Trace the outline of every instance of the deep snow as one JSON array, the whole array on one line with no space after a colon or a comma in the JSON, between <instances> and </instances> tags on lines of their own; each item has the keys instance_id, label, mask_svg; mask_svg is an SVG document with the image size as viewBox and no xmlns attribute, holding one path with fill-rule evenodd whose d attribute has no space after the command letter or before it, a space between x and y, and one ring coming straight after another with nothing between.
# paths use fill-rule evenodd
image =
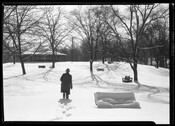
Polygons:
<instances>
[{"instance_id":1,"label":"deep snow","mask_svg":"<svg viewBox=\"0 0 175 126\"><path fill-rule=\"evenodd\" d=\"M153 121L158 124L169 124L170 120L169 103L169 69L161 68L158 69L153 66L138 65L138 75L139 81L142 86L138 89L136 84L134 82L130 83L123 83L121 78L127 75L133 76L133 72L128 64L123 62L114 62L113 64L94 62L94 71L92 75L89 70L89 62L57 62L54 69L50 68L51 63L25 63L27 75L22 75L20 63L12 64L14 63L7 63L3 64L3 75L4 117L5 121ZM131 91L135 93L136 101L140 103L141 109L130 109L126 108L108 109L100 109L96 107L94 100L94 93L99 91L112 92L126 92ZM67 104L62 103L62 95L60 92L60 76L64 73L66 68L70 68L70 74L72 74L73 80L73 88L71 91L70 99ZM46 68L38 68L38 65L46 65ZM104 71L97 71L96 68L104 68Z\"/></svg>"}]
</instances>

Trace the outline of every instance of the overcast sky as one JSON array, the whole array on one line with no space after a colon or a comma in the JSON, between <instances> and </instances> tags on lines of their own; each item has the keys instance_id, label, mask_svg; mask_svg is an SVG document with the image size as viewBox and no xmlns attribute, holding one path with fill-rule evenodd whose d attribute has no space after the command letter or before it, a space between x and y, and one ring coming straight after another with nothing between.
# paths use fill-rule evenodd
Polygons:
<instances>
[{"instance_id":1,"label":"overcast sky","mask_svg":"<svg viewBox=\"0 0 175 126\"><path fill-rule=\"evenodd\" d=\"M74 10L72 9L77 9L78 7L79 6L85 7L89 5L62 5L60 6L62 7L68 12ZM121 11L124 7L125 9L125 5L117 5L117 6ZM166 7L170 5L167 3L162 3L161 5L163 6L167 6ZM128 5L129 5L129 4L128 3Z\"/></svg>"}]
</instances>

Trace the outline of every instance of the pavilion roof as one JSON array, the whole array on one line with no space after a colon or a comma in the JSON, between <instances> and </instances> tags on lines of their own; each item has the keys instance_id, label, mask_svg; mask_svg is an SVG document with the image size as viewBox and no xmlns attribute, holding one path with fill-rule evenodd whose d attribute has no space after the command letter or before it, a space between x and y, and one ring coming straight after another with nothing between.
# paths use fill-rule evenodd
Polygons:
<instances>
[{"instance_id":1,"label":"pavilion roof","mask_svg":"<svg viewBox=\"0 0 175 126\"><path fill-rule=\"evenodd\" d=\"M37 51L36 53L35 51L35 55L52 55L52 51ZM28 55L32 54L30 55L34 54L34 52L32 51L26 51L22 54L30 54ZM66 55L68 54L61 53L56 51L55 54L56 55Z\"/></svg>"}]
</instances>

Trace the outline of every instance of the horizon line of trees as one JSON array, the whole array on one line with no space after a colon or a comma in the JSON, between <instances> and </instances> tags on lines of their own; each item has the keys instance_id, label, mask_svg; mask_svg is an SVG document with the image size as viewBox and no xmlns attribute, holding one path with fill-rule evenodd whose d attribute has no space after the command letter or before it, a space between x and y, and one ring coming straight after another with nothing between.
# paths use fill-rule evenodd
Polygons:
<instances>
[{"instance_id":1,"label":"horizon line of trees","mask_svg":"<svg viewBox=\"0 0 175 126\"><path fill-rule=\"evenodd\" d=\"M170 61L169 57L169 53L167 51L165 56L165 53L164 49L168 47L163 47L158 50L159 51L158 53L159 57L157 58L155 54L156 50L155 48L151 47L152 48L147 48L147 50L142 50L142 54L139 55L144 55L139 57L138 62L140 64L155 66L157 68L161 67L165 68L169 68L169 61ZM61 57L61 60L59 61L89 61L89 56L87 51L82 47L83 45L79 46L77 46L73 48L71 46L69 47L65 47L60 49L59 51L62 53L67 54L67 56ZM111 48L106 49L106 54L103 58L102 56L102 52L98 52L95 61L99 61L103 63L107 62L111 63L114 62L125 61L120 55L115 48L109 47ZM146 54L146 58L145 56Z\"/></svg>"}]
</instances>

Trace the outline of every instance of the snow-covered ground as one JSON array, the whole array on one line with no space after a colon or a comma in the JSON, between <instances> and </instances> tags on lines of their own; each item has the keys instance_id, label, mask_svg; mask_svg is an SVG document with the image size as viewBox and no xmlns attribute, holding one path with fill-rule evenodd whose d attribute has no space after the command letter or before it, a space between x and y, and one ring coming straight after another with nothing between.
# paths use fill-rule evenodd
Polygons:
<instances>
[{"instance_id":1,"label":"snow-covered ground","mask_svg":"<svg viewBox=\"0 0 175 126\"><path fill-rule=\"evenodd\" d=\"M57 62L54 69L50 68L51 63L25 63L27 75L22 75L22 72L20 63L12 64L14 63L7 63L3 64L3 76L4 110L4 117L5 121L153 121L157 124L170 124L169 99L169 69L160 68L158 69L153 66L138 65L138 75L139 81L142 86L138 89L136 83L123 83L122 78L126 75L133 77L133 72L128 64L123 62L115 62L112 64L103 64L99 62L94 62L94 72L90 74L89 67L89 62ZM96 107L94 100L94 93L99 91L110 92L129 92L131 91L135 93L136 101L140 103L141 109L120 108L106 109L100 109ZM66 102L62 99L62 95L60 92L60 76L64 73L66 68L70 68L70 74L72 74L73 80L73 88L71 91L70 99ZM47 68L38 68L38 65L45 65ZM97 71L96 68L104 68L104 71Z\"/></svg>"}]
</instances>

